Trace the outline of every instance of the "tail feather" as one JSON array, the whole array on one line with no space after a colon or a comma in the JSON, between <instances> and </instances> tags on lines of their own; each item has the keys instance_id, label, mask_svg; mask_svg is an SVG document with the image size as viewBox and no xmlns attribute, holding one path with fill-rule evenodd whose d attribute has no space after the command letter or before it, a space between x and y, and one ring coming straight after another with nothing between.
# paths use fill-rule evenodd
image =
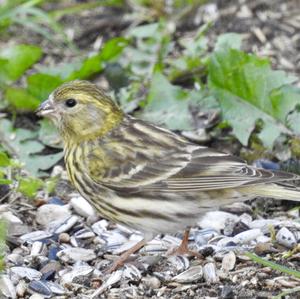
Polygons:
<instances>
[{"instance_id":1,"label":"tail feather","mask_svg":"<svg viewBox=\"0 0 300 299\"><path fill-rule=\"evenodd\" d=\"M250 187L244 187L240 188L241 193L246 194L253 194L254 196L263 197L269 197L271 198L284 200L299 201L300 203L300 189L296 188L296 187L280 185L276 184L261 184L263 185L258 185Z\"/></svg>"}]
</instances>

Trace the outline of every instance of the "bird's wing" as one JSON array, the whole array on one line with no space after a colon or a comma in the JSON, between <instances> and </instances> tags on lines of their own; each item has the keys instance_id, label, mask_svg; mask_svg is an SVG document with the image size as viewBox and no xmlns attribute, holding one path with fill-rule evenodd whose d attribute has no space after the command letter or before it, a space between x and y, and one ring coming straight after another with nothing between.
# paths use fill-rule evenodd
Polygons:
<instances>
[{"instance_id":1,"label":"bird's wing","mask_svg":"<svg viewBox=\"0 0 300 299\"><path fill-rule=\"evenodd\" d=\"M296 179L296 175L283 172L276 172L252 167L248 165L241 159L209 148L197 146L166 130L138 121L134 124L130 124L130 128L122 128L120 132L115 133L116 136L111 136L109 142L103 143L102 147L106 152L108 163L101 162L98 167L96 158L92 160L89 169L101 169L101 176L90 173L93 180L112 189L133 192L144 191L177 192L200 191L239 187L245 185Z\"/></svg>"}]
</instances>

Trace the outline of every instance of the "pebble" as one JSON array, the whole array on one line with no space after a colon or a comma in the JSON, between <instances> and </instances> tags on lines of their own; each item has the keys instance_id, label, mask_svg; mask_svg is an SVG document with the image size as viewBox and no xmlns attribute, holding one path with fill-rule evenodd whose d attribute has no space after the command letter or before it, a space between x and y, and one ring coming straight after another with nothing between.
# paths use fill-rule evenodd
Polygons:
<instances>
[{"instance_id":1,"label":"pebble","mask_svg":"<svg viewBox=\"0 0 300 299\"><path fill-rule=\"evenodd\" d=\"M142 278L142 282L144 283L147 288L152 289L156 289L160 288L161 284L160 280L157 277L153 276L148 276L150 275L147 276Z\"/></svg>"},{"instance_id":2,"label":"pebble","mask_svg":"<svg viewBox=\"0 0 300 299\"><path fill-rule=\"evenodd\" d=\"M78 197L73 197L70 201L70 203L73 208L76 212L78 214L86 218L95 216L96 213L94 208L92 206L87 200L80 196L76 196Z\"/></svg>"},{"instance_id":3,"label":"pebble","mask_svg":"<svg viewBox=\"0 0 300 299\"><path fill-rule=\"evenodd\" d=\"M2 294L8 298L17 298L17 296L15 288L13 284L8 275L1 275L0 278L0 289Z\"/></svg>"},{"instance_id":4,"label":"pebble","mask_svg":"<svg viewBox=\"0 0 300 299\"><path fill-rule=\"evenodd\" d=\"M67 233L61 233L60 235L59 233L58 241L61 243L69 243L70 241L70 235Z\"/></svg>"},{"instance_id":5,"label":"pebble","mask_svg":"<svg viewBox=\"0 0 300 299\"><path fill-rule=\"evenodd\" d=\"M78 261L90 261L96 258L95 252L94 251L90 249L80 248L68 248L62 250L57 253L58 258L62 261L68 263L74 263Z\"/></svg>"},{"instance_id":6,"label":"pebble","mask_svg":"<svg viewBox=\"0 0 300 299\"><path fill-rule=\"evenodd\" d=\"M60 221L62 221L66 219L71 216L71 211L69 210L69 206L67 205L62 206L54 204L46 204L41 206L37 209L36 218L37 223L38 223L45 227L48 227L50 222L62 220Z\"/></svg>"},{"instance_id":7,"label":"pebble","mask_svg":"<svg viewBox=\"0 0 300 299\"><path fill-rule=\"evenodd\" d=\"M293 248L297 243L296 239L293 233L285 227L283 227L277 232L276 237L276 241L280 244L288 248Z\"/></svg>"}]
</instances>

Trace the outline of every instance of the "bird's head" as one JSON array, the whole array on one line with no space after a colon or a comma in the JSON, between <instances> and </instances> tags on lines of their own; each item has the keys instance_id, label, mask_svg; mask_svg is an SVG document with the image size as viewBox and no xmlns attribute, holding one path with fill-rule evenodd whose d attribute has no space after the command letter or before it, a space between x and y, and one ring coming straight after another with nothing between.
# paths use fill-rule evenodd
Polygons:
<instances>
[{"instance_id":1,"label":"bird's head","mask_svg":"<svg viewBox=\"0 0 300 299\"><path fill-rule=\"evenodd\" d=\"M107 133L120 123L123 117L123 114L119 107L103 91L94 84L86 81L81 81L77 80L62 85L52 92L47 100L42 103L37 110L38 115L50 118L58 129L64 141L77 142L102 136Z\"/></svg>"}]
</instances>

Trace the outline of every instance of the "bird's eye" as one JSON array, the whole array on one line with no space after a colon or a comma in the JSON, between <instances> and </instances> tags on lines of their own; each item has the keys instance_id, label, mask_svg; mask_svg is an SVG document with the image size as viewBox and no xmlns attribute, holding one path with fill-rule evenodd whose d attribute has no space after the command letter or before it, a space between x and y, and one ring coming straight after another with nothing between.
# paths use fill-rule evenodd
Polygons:
<instances>
[{"instance_id":1,"label":"bird's eye","mask_svg":"<svg viewBox=\"0 0 300 299\"><path fill-rule=\"evenodd\" d=\"M68 99L65 101L65 105L70 108L74 107L77 103L78 102L74 99Z\"/></svg>"}]
</instances>

